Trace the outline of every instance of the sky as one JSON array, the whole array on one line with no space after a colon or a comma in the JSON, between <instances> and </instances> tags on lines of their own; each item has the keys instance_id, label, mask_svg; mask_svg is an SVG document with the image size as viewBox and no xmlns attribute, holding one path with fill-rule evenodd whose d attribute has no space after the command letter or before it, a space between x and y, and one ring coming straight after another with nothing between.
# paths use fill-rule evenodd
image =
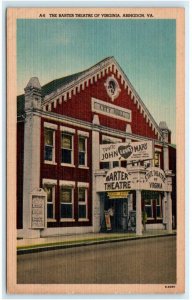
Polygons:
<instances>
[{"instance_id":1,"label":"sky","mask_svg":"<svg viewBox=\"0 0 192 300\"><path fill-rule=\"evenodd\" d=\"M161 121L165 121L172 132L172 142L175 143L176 79L176 24L175 20L144 20L139 19L135 20L131 19L126 20L120 19L109 20L103 19L63 19L45 20L19 19L17 22L17 77L18 95L24 93L24 88L31 77L38 77L41 85L58 78L63 77L81 71L90 67L106 57L113 56L119 64L139 95L158 124Z\"/></svg>"}]
</instances>

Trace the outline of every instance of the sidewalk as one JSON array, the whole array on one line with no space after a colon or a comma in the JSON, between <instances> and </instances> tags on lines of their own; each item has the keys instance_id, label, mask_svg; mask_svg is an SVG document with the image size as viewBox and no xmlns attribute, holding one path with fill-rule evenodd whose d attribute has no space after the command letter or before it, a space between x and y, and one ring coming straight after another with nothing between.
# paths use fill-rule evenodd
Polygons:
<instances>
[{"instance_id":1,"label":"sidewalk","mask_svg":"<svg viewBox=\"0 0 192 300\"><path fill-rule=\"evenodd\" d=\"M57 236L48 237L44 238L32 239L21 239L17 240L17 254L22 254L36 252L68 248L77 247L95 244L107 243L114 242L147 238L160 237L176 235L176 231L169 232L165 230L147 230L142 236L138 236L134 233L93 233L73 235Z\"/></svg>"}]
</instances>

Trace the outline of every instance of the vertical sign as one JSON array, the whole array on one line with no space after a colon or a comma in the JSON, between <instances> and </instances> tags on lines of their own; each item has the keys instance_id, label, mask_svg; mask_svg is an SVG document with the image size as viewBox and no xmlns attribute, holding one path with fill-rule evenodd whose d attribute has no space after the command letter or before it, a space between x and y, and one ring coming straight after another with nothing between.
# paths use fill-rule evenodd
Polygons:
<instances>
[{"instance_id":1,"label":"vertical sign","mask_svg":"<svg viewBox=\"0 0 192 300\"><path fill-rule=\"evenodd\" d=\"M31 197L31 228L34 229L42 229L46 227L46 193L41 189L40 189L37 191L32 192Z\"/></svg>"}]
</instances>

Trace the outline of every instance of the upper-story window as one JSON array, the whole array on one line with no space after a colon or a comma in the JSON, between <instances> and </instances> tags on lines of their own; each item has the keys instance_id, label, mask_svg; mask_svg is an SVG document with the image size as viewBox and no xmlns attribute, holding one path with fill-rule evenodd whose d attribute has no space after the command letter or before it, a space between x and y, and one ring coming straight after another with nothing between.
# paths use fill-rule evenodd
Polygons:
<instances>
[{"instance_id":1,"label":"upper-story window","mask_svg":"<svg viewBox=\"0 0 192 300\"><path fill-rule=\"evenodd\" d=\"M44 125L44 159L45 163L55 163L55 130L57 129L57 125L45 122Z\"/></svg>"},{"instance_id":2,"label":"upper-story window","mask_svg":"<svg viewBox=\"0 0 192 300\"><path fill-rule=\"evenodd\" d=\"M68 166L74 166L74 137L75 129L62 126L60 126L61 134L61 165Z\"/></svg>"},{"instance_id":3,"label":"upper-story window","mask_svg":"<svg viewBox=\"0 0 192 300\"><path fill-rule=\"evenodd\" d=\"M87 165L88 158L87 157L88 155L87 146L89 134L89 132L79 130L77 131L78 137L78 166L81 168L88 168Z\"/></svg>"},{"instance_id":4,"label":"upper-story window","mask_svg":"<svg viewBox=\"0 0 192 300\"><path fill-rule=\"evenodd\" d=\"M45 150L45 160L49 161L53 161L54 145L54 131L51 129L45 128L44 131Z\"/></svg>"},{"instance_id":5,"label":"upper-story window","mask_svg":"<svg viewBox=\"0 0 192 300\"><path fill-rule=\"evenodd\" d=\"M160 153L159 152L155 152L154 157L154 166L156 167L160 167Z\"/></svg>"},{"instance_id":6,"label":"upper-story window","mask_svg":"<svg viewBox=\"0 0 192 300\"><path fill-rule=\"evenodd\" d=\"M79 162L79 166L86 166L87 164L87 138L85 137L79 136L78 143Z\"/></svg>"},{"instance_id":7,"label":"upper-story window","mask_svg":"<svg viewBox=\"0 0 192 300\"><path fill-rule=\"evenodd\" d=\"M66 133L62 132L61 137L61 162L67 164L73 164L73 135L71 134Z\"/></svg>"}]
</instances>

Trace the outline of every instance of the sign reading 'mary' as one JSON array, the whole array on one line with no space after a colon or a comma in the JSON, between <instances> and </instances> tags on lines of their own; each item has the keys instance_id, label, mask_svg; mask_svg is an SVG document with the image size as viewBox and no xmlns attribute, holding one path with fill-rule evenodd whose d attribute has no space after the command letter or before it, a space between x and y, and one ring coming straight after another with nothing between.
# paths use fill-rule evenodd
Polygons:
<instances>
[{"instance_id":1,"label":"sign reading 'mary'","mask_svg":"<svg viewBox=\"0 0 192 300\"><path fill-rule=\"evenodd\" d=\"M143 141L141 142L122 143L110 144L106 144L100 145L100 161L103 162L117 161L122 160L131 161L144 160L148 160L153 159L153 145L152 141Z\"/></svg>"}]
</instances>

